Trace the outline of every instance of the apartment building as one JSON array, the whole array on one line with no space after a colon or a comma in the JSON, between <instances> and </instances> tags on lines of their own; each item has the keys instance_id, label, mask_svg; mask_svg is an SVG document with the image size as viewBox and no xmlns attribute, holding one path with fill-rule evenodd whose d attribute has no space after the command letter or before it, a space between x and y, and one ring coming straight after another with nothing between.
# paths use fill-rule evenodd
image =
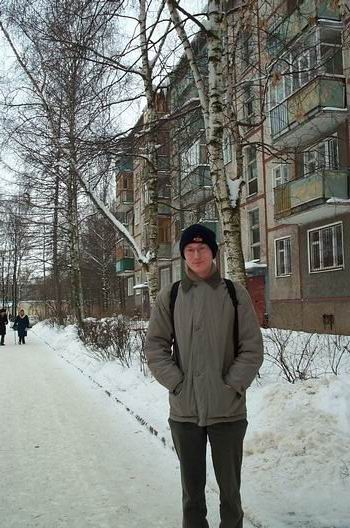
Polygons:
<instances>
[{"instance_id":1,"label":"apartment building","mask_svg":"<svg viewBox=\"0 0 350 528\"><path fill-rule=\"evenodd\" d=\"M162 125L158 122L151 123L146 109L141 116L127 140L121 147L122 152L116 165L116 185L117 203L116 212L118 219L122 221L134 238L144 255L149 248L149 220L150 208L148 155L149 151L149 132L144 131L150 130L157 149L156 161L157 181L157 190L159 203L158 216L158 225L159 243L158 252L159 278L161 287L171 282L171 231L169 163L169 127L166 121ZM116 271L123 281L123 302L121 308L129 314L137 313L144 317L149 316L149 301L146 275L140 264L135 259L129 245L122 238L117 242ZM167 111L167 101L165 92L160 92L157 96L155 103L156 107L156 118L160 119Z\"/></svg>"},{"instance_id":2,"label":"apartment building","mask_svg":"<svg viewBox=\"0 0 350 528\"><path fill-rule=\"evenodd\" d=\"M278 67L283 74L280 83L270 83L266 132L271 146L283 154L278 158L265 156L266 170L266 201L268 284L268 309L270 324L274 326L341 333L350 333L350 206L349 179L350 157L349 132L349 43L345 39L344 23L336 4L325 0L307 0L296 5L288 2L270 21L272 25L267 46L272 57L279 57L284 64Z\"/></svg>"},{"instance_id":3,"label":"apartment building","mask_svg":"<svg viewBox=\"0 0 350 528\"><path fill-rule=\"evenodd\" d=\"M261 323L278 327L323 332L350 333L350 179L349 110L350 56L344 21L336 4L327 0L288 1L272 7L261 0L252 14L246 32L241 32L235 47L235 60L237 87L235 95L243 147L245 180L241 206L242 240L249 290ZM168 163L166 200L170 199L172 207L159 215L166 227L166 260L160 263L161 285L182 278L183 262L179 255L178 244L182 229L194 222L203 222L216 232L220 245L217 262L221 272L225 275L225 257L218 218L213 196L201 113L197 107L195 86L187 63L184 57L171 75L166 97L167 110L180 116L169 123L166 137L163 133L160 144L164 145L167 137L169 148L163 147ZM233 180L236 176L235 144L228 121L224 134L223 152L226 172ZM147 222L147 203L140 196L138 208L136 199L127 214L133 217L134 233L141 237ZM143 285L146 296L145 279L136 268L128 278L128 302L137 304L141 294L135 293L134 286ZM204 43L199 37L196 50L198 63L206 70ZM141 189L137 174L144 169L133 160L133 188Z\"/></svg>"}]
</instances>

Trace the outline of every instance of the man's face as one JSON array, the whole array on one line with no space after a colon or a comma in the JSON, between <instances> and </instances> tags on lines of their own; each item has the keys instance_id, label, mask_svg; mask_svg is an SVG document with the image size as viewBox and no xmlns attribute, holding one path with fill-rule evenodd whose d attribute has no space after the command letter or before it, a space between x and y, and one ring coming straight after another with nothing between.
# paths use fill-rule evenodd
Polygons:
<instances>
[{"instance_id":1,"label":"man's face","mask_svg":"<svg viewBox=\"0 0 350 528\"><path fill-rule=\"evenodd\" d=\"M185 259L188 266L195 274L202 278L206 278L210 276L212 267L213 259L213 255L211 250L207 244L201 243L191 243L185 246L184 253Z\"/></svg>"}]
</instances>

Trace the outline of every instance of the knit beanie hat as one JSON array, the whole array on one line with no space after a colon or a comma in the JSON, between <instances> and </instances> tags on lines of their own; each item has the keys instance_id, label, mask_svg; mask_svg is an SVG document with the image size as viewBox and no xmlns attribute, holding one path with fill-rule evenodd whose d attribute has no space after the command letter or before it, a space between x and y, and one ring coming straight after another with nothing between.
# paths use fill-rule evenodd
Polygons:
<instances>
[{"instance_id":1,"label":"knit beanie hat","mask_svg":"<svg viewBox=\"0 0 350 528\"><path fill-rule=\"evenodd\" d=\"M193 224L184 230L181 236L179 246L181 255L185 260L184 254L184 250L187 245L193 243L200 243L208 245L212 252L214 259L216 255L218 248L216 241L216 236L214 232L210 229L201 224Z\"/></svg>"}]
</instances>

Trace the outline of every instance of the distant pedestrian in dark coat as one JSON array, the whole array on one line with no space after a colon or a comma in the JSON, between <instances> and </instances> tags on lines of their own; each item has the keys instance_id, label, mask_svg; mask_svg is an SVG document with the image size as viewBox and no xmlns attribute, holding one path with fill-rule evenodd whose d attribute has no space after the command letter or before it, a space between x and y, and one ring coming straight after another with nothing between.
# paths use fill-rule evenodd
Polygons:
<instances>
[{"instance_id":1,"label":"distant pedestrian in dark coat","mask_svg":"<svg viewBox=\"0 0 350 528\"><path fill-rule=\"evenodd\" d=\"M23 309L21 309L15 320L14 325L14 329L17 330L19 339L19 344L25 344L25 338L27 335L27 328L29 328L29 319L27 315L26 316Z\"/></svg>"},{"instance_id":2,"label":"distant pedestrian in dark coat","mask_svg":"<svg viewBox=\"0 0 350 528\"><path fill-rule=\"evenodd\" d=\"M0 332L1 340L0 344L2 345L6 344L4 343L6 332L6 325L8 324L8 320L7 313L5 308L1 308L0 311Z\"/></svg>"}]
</instances>

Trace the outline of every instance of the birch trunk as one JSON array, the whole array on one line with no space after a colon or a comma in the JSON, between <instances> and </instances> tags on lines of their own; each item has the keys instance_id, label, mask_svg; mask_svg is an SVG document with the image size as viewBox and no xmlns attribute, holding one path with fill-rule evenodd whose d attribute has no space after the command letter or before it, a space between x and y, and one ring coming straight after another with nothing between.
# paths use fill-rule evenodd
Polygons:
<instances>
[{"instance_id":1,"label":"birch trunk","mask_svg":"<svg viewBox=\"0 0 350 528\"><path fill-rule=\"evenodd\" d=\"M53 263L52 261L55 293L55 298L56 310L55 310L59 325L64 325L64 320L62 308L62 297L61 280L59 267L58 262L59 253L58 252L58 218L59 196L59 176L58 172L55 176L54 203L53 226L53 236L52 240L53 246ZM58 166L56 169L58 171Z\"/></svg>"},{"instance_id":2,"label":"birch trunk","mask_svg":"<svg viewBox=\"0 0 350 528\"><path fill-rule=\"evenodd\" d=\"M51 105L50 99L46 95L40 81L34 76L14 44L10 35L0 20L0 29L8 43L14 54L18 63L27 77L42 107L42 109L48 121L48 125L52 135L52 141L59 154L59 158L62 162L62 174L70 167L81 186L99 211L111 222L114 228L127 242L130 246L134 254L137 261L141 263L144 268L148 270L149 254L144 255L135 240L125 228L123 224L116 219L114 215L103 203L95 193L91 190L87 181L82 173L77 167L76 160L70 156L69 148L63 148L61 143L57 138L57 132L54 119L55 113L55 107ZM76 256L77 247L76 242L77 237L72 232L71 249ZM82 305L79 299L82 294L78 294L76 297L77 306ZM79 288L80 279L77 277L75 284ZM79 307L79 319L83 318ZM66 119L70 119L72 117L65 115ZM78 261L75 255L75 261L77 266ZM74 104L70 110L74 112ZM62 94L67 97L71 97L66 94ZM72 70L74 69L72 64ZM151 283L155 282L151 280Z\"/></svg>"},{"instance_id":3,"label":"birch trunk","mask_svg":"<svg viewBox=\"0 0 350 528\"><path fill-rule=\"evenodd\" d=\"M209 0L208 5L208 21L206 25L208 62L208 86L206 87L196 63L193 50L176 7L177 3L173 0L166 0L173 24L182 43L193 75L198 92L204 120L206 138L209 156L209 163L213 189L223 233L224 245L227 261L226 275L244 284L245 278L244 260L242 250L239 199L235 207L232 206L225 171L223 156L223 135L224 119L223 108L225 99L224 78L224 59L223 40L225 24L225 14L221 0Z\"/></svg>"},{"instance_id":4,"label":"birch trunk","mask_svg":"<svg viewBox=\"0 0 350 528\"><path fill-rule=\"evenodd\" d=\"M155 302L159 287L158 252L158 192L157 171L156 148L154 125L156 121L156 104L155 100L156 94L152 84L152 67L149 54L147 35L147 27L146 0L140 0L139 8L140 36L143 79L146 98L147 100L147 119L145 123L145 128L149 130L144 135L147 145L147 165L145 173L147 174L147 183L149 196L148 215L148 247L150 255L149 263L146 269L150 304L152 307Z\"/></svg>"},{"instance_id":5,"label":"birch trunk","mask_svg":"<svg viewBox=\"0 0 350 528\"><path fill-rule=\"evenodd\" d=\"M84 313L83 308L83 300L81 276L80 263L79 236L77 201L77 179L74 170L70 169L70 173L68 189L68 211L69 233L70 265L70 272L72 291L72 306L75 318L79 327L83 326Z\"/></svg>"}]
</instances>

